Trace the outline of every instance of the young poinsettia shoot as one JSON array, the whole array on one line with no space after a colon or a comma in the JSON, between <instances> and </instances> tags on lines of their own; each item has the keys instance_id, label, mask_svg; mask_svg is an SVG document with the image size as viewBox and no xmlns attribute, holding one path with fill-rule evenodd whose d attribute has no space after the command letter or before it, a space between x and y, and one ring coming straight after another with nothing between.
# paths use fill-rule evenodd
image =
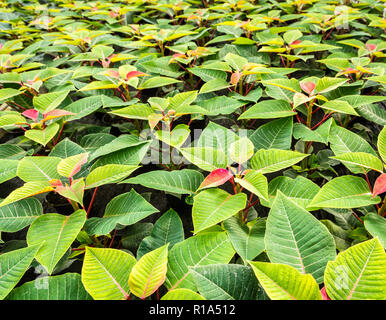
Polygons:
<instances>
[{"instance_id":1,"label":"young poinsettia shoot","mask_svg":"<svg viewBox=\"0 0 386 320\"><path fill-rule=\"evenodd\" d=\"M382 173L376 180L374 184L373 191L373 192L372 196L374 197L385 192L386 192L386 173Z\"/></svg>"},{"instance_id":2,"label":"young poinsettia shoot","mask_svg":"<svg viewBox=\"0 0 386 320\"><path fill-rule=\"evenodd\" d=\"M317 85L313 82L309 81L308 82L304 82L300 83L300 85L301 89L309 95L311 95L313 92L316 86Z\"/></svg>"},{"instance_id":3,"label":"young poinsettia shoot","mask_svg":"<svg viewBox=\"0 0 386 320\"><path fill-rule=\"evenodd\" d=\"M203 181L197 190L201 190L202 189L216 187L222 185L233 177L233 175L228 169L220 168L221 169L216 169L211 172Z\"/></svg>"},{"instance_id":4,"label":"young poinsettia shoot","mask_svg":"<svg viewBox=\"0 0 386 320\"><path fill-rule=\"evenodd\" d=\"M39 111L35 109L27 109L29 110L25 110L22 114L23 116L32 120L35 122L36 122L36 119L37 121L39 115Z\"/></svg>"}]
</instances>

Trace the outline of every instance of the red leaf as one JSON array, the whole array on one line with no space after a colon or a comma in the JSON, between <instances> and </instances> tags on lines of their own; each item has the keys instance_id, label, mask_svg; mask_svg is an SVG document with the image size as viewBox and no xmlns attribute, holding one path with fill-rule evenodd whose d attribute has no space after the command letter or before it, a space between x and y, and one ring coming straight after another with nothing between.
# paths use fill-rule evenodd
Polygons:
<instances>
[{"instance_id":1,"label":"red leaf","mask_svg":"<svg viewBox=\"0 0 386 320\"><path fill-rule=\"evenodd\" d=\"M206 177L199 187L198 190L200 189L214 187L224 184L227 181L233 177L232 173L230 172L226 169L221 169L221 168L213 171Z\"/></svg>"},{"instance_id":2,"label":"red leaf","mask_svg":"<svg viewBox=\"0 0 386 320\"><path fill-rule=\"evenodd\" d=\"M315 88L316 84L313 82L303 82L305 83L300 83L300 85L303 91L304 91L310 95L313 91Z\"/></svg>"},{"instance_id":3,"label":"red leaf","mask_svg":"<svg viewBox=\"0 0 386 320\"><path fill-rule=\"evenodd\" d=\"M35 109L29 109L25 111L21 114L24 116L35 121L37 120L39 113L39 111Z\"/></svg>"},{"instance_id":4,"label":"red leaf","mask_svg":"<svg viewBox=\"0 0 386 320\"><path fill-rule=\"evenodd\" d=\"M374 197L385 192L386 190L386 173L382 173L376 180L373 189L373 197Z\"/></svg>"},{"instance_id":5,"label":"red leaf","mask_svg":"<svg viewBox=\"0 0 386 320\"><path fill-rule=\"evenodd\" d=\"M126 76L126 79L124 80L128 80L134 77L144 76L148 75L144 73L139 71L130 71L132 72L128 72Z\"/></svg>"},{"instance_id":6,"label":"red leaf","mask_svg":"<svg viewBox=\"0 0 386 320\"><path fill-rule=\"evenodd\" d=\"M300 40L297 40L293 41L290 45L290 46L299 44L302 42Z\"/></svg>"},{"instance_id":7,"label":"red leaf","mask_svg":"<svg viewBox=\"0 0 386 320\"><path fill-rule=\"evenodd\" d=\"M328 295L324 286L321 290L322 299L325 300L331 300Z\"/></svg>"},{"instance_id":8,"label":"red leaf","mask_svg":"<svg viewBox=\"0 0 386 320\"><path fill-rule=\"evenodd\" d=\"M375 50L377 46L374 44L366 44L366 49L369 51L374 51Z\"/></svg>"}]
</instances>

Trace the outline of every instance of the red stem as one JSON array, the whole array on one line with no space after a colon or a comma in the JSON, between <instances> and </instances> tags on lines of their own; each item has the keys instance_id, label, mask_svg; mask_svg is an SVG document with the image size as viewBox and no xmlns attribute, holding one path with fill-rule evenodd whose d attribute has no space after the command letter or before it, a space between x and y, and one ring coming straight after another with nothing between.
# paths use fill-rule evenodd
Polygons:
<instances>
[{"instance_id":1,"label":"red stem","mask_svg":"<svg viewBox=\"0 0 386 320\"><path fill-rule=\"evenodd\" d=\"M98 189L98 188L97 186L94 190L90 203L88 207L87 214L86 216L88 217L93 203L96 195L96 193Z\"/></svg>"}]
</instances>

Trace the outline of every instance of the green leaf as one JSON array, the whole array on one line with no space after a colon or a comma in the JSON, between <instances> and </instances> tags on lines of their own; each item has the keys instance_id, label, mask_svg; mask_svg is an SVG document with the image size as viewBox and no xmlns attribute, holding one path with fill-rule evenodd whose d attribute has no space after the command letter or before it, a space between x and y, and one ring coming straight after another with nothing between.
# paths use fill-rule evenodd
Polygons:
<instances>
[{"instance_id":1,"label":"green leaf","mask_svg":"<svg viewBox=\"0 0 386 320\"><path fill-rule=\"evenodd\" d=\"M63 109L71 112L75 114L74 115L67 117L67 121L71 121L75 120L80 119L96 111L103 106L102 96L98 95L100 96L92 96L79 99L63 108Z\"/></svg>"},{"instance_id":2,"label":"green leaf","mask_svg":"<svg viewBox=\"0 0 386 320\"><path fill-rule=\"evenodd\" d=\"M371 169L382 173L383 171L383 165L382 161L375 156L371 154L364 152L350 152L336 156L330 157L330 158L338 160L345 164L357 165L367 169Z\"/></svg>"},{"instance_id":3,"label":"green leaf","mask_svg":"<svg viewBox=\"0 0 386 320\"><path fill-rule=\"evenodd\" d=\"M119 224L127 226L135 223L158 211L156 208L155 208L133 189L129 192L118 195L107 204L103 218L95 217L88 219L85 225L86 232L90 235L104 235L108 234Z\"/></svg>"},{"instance_id":4,"label":"green leaf","mask_svg":"<svg viewBox=\"0 0 386 320\"><path fill-rule=\"evenodd\" d=\"M54 179L60 179L60 176L57 171L57 166L61 159L56 157L44 156L35 156L31 157L24 157L19 163L17 171L17 175L26 182L43 181L47 182Z\"/></svg>"},{"instance_id":5,"label":"green leaf","mask_svg":"<svg viewBox=\"0 0 386 320\"><path fill-rule=\"evenodd\" d=\"M199 292L206 300L257 300L259 293L259 284L252 270L249 266L245 266L234 264L215 264L217 265L198 266L200 267L189 268Z\"/></svg>"},{"instance_id":6,"label":"green leaf","mask_svg":"<svg viewBox=\"0 0 386 320\"><path fill-rule=\"evenodd\" d=\"M330 132L329 136L330 148L334 152L336 156L350 152L365 152L377 156L375 152L368 142L360 136L349 130L336 125L337 124L333 123ZM352 172L356 174L362 174L363 170L361 167L353 165L345 164L346 167Z\"/></svg>"},{"instance_id":7,"label":"green leaf","mask_svg":"<svg viewBox=\"0 0 386 320\"><path fill-rule=\"evenodd\" d=\"M196 170L186 169L180 170L166 171L160 170L156 170L142 174L124 181L121 183L140 184L146 187L158 190L179 194L194 194L200 185L204 178L202 174Z\"/></svg>"},{"instance_id":8,"label":"green leaf","mask_svg":"<svg viewBox=\"0 0 386 320\"><path fill-rule=\"evenodd\" d=\"M378 237L379 240L384 248L386 248L386 219L377 214L369 212L366 216L364 220L364 225L367 231L374 237Z\"/></svg>"},{"instance_id":9,"label":"green leaf","mask_svg":"<svg viewBox=\"0 0 386 320\"><path fill-rule=\"evenodd\" d=\"M192 209L192 215L194 230L195 234L216 224L223 221L239 212L241 210L245 208L247 199L246 194L242 193L232 195L223 190L216 188L215 188L202 191L194 197L194 201Z\"/></svg>"},{"instance_id":10,"label":"green leaf","mask_svg":"<svg viewBox=\"0 0 386 320\"><path fill-rule=\"evenodd\" d=\"M158 248L168 243L169 243L169 250L176 244L184 240L184 234L183 225L181 220L179 216L173 209L170 209L162 215L155 223L152 230L150 235L144 238L141 242L137 252L137 259L141 258L145 254Z\"/></svg>"},{"instance_id":11,"label":"green leaf","mask_svg":"<svg viewBox=\"0 0 386 320\"><path fill-rule=\"evenodd\" d=\"M260 126L248 137L253 143L256 150L263 149L275 149L288 150L291 148L293 125L293 117L288 117L280 119L274 120Z\"/></svg>"},{"instance_id":12,"label":"green leaf","mask_svg":"<svg viewBox=\"0 0 386 320\"><path fill-rule=\"evenodd\" d=\"M182 154L187 160L195 165L205 171L212 171L219 168L225 168L228 163L226 156L222 150L212 148L208 147L204 148L198 147L192 147L190 148L181 148L180 150Z\"/></svg>"},{"instance_id":13,"label":"green leaf","mask_svg":"<svg viewBox=\"0 0 386 320\"><path fill-rule=\"evenodd\" d=\"M11 179L15 178L17 175L17 169L19 161L18 160L2 159L0 163L0 184Z\"/></svg>"},{"instance_id":14,"label":"green leaf","mask_svg":"<svg viewBox=\"0 0 386 320\"><path fill-rule=\"evenodd\" d=\"M129 289L128 280L132 269L136 262L135 258L131 255L121 250L106 248L98 248L86 247L81 276L83 285L90 295L96 300L118 300L127 299L129 295Z\"/></svg>"},{"instance_id":15,"label":"green leaf","mask_svg":"<svg viewBox=\"0 0 386 320\"><path fill-rule=\"evenodd\" d=\"M68 199L76 202L81 204L83 207L83 200L85 185L84 178L79 178L81 179L73 180L70 186L66 182L64 186L58 186L55 188L55 192Z\"/></svg>"},{"instance_id":16,"label":"green leaf","mask_svg":"<svg viewBox=\"0 0 386 320\"><path fill-rule=\"evenodd\" d=\"M264 237L266 220L262 219L244 224L238 217L232 217L224 221L224 228L228 235L236 251L242 258L245 262L248 260L253 260L261 253L265 250Z\"/></svg>"},{"instance_id":17,"label":"green leaf","mask_svg":"<svg viewBox=\"0 0 386 320\"><path fill-rule=\"evenodd\" d=\"M300 123L295 123L294 126L293 131L293 135L295 139L299 139L305 141L309 141L318 142L326 144L328 144L328 140L331 126L332 122L332 118L331 118L321 125L316 129L312 130L305 125Z\"/></svg>"},{"instance_id":18,"label":"green leaf","mask_svg":"<svg viewBox=\"0 0 386 320\"><path fill-rule=\"evenodd\" d=\"M234 112L239 108L245 105L247 103L225 96L217 96L210 99L203 100L196 103L198 105L202 108L206 110L205 114L209 116L213 116L222 114L223 115L230 114Z\"/></svg>"},{"instance_id":19,"label":"green leaf","mask_svg":"<svg viewBox=\"0 0 386 320\"><path fill-rule=\"evenodd\" d=\"M43 214L43 208L41 204L37 199L33 198L25 199L7 205L0 208L0 231L7 232L15 232L20 230L31 224L34 220Z\"/></svg>"},{"instance_id":20,"label":"green leaf","mask_svg":"<svg viewBox=\"0 0 386 320\"><path fill-rule=\"evenodd\" d=\"M176 83L181 82L182 81L178 80L172 78L157 76L155 77L153 77L145 81L139 86L138 87L139 90L147 89L151 88L155 88L165 86Z\"/></svg>"},{"instance_id":21,"label":"green leaf","mask_svg":"<svg viewBox=\"0 0 386 320\"><path fill-rule=\"evenodd\" d=\"M138 297L142 299L146 298L152 294L162 285L165 280L166 276L168 259L168 244L165 245L150 252L141 257L139 261L135 264L130 274L128 282L131 292Z\"/></svg>"},{"instance_id":22,"label":"green leaf","mask_svg":"<svg viewBox=\"0 0 386 320\"><path fill-rule=\"evenodd\" d=\"M292 108L290 104L286 101L277 99L279 100L265 100L257 103L251 107L246 111L242 113L238 120L245 119L267 119L287 117L295 115L296 113Z\"/></svg>"},{"instance_id":23,"label":"green leaf","mask_svg":"<svg viewBox=\"0 0 386 320\"><path fill-rule=\"evenodd\" d=\"M320 189L320 187L312 181L301 176L298 176L294 179L284 176L280 176L271 180L268 187L268 194L269 202L268 202L261 198L261 204L268 207L271 207L274 200L276 197L278 189L288 198L301 207L308 210L314 210L317 208L307 207L311 202Z\"/></svg>"},{"instance_id":24,"label":"green leaf","mask_svg":"<svg viewBox=\"0 0 386 320\"><path fill-rule=\"evenodd\" d=\"M95 81L91 82L79 89L79 91L87 91L105 89L114 89L119 87L119 84L114 83L109 80L105 80L101 81Z\"/></svg>"},{"instance_id":25,"label":"green leaf","mask_svg":"<svg viewBox=\"0 0 386 320\"><path fill-rule=\"evenodd\" d=\"M0 300L5 298L11 291L16 284L17 284L29 267L34 258L34 257L40 246L39 245L35 245L5 253L0 255Z\"/></svg>"},{"instance_id":26,"label":"green leaf","mask_svg":"<svg viewBox=\"0 0 386 320\"><path fill-rule=\"evenodd\" d=\"M21 94L23 92L16 89L10 88L3 88L5 89L0 89L0 101L3 101L13 97Z\"/></svg>"},{"instance_id":27,"label":"green leaf","mask_svg":"<svg viewBox=\"0 0 386 320\"><path fill-rule=\"evenodd\" d=\"M243 164L244 163L253 156L254 152L254 146L252 142L246 137L243 137L230 144L229 149L229 155L231 159L235 162L239 164Z\"/></svg>"},{"instance_id":28,"label":"green leaf","mask_svg":"<svg viewBox=\"0 0 386 320\"><path fill-rule=\"evenodd\" d=\"M35 258L46 268L49 274L51 275L56 265L67 250L75 240L79 232L83 226L86 220L86 212L83 210L79 210L68 216L66 216L54 213L44 214L32 222L27 234L27 242L29 246L38 245L42 245Z\"/></svg>"},{"instance_id":29,"label":"green leaf","mask_svg":"<svg viewBox=\"0 0 386 320\"><path fill-rule=\"evenodd\" d=\"M58 123L52 123L45 128L43 129L35 129L27 130L24 135L29 139L30 139L43 145L44 146L46 146L49 141L55 136L58 131L60 127Z\"/></svg>"},{"instance_id":30,"label":"green leaf","mask_svg":"<svg viewBox=\"0 0 386 320\"><path fill-rule=\"evenodd\" d=\"M283 150L275 149L269 149L267 150L263 149L259 149L252 158L251 163L252 168L262 173L268 173L278 171L293 165L297 163L308 156L310 154L305 154L294 151Z\"/></svg>"},{"instance_id":31,"label":"green leaf","mask_svg":"<svg viewBox=\"0 0 386 320\"><path fill-rule=\"evenodd\" d=\"M226 80L220 79L214 79L205 83L201 88L199 93L201 94L210 92L217 91L230 87L230 85Z\"/></svg>"},{"instance_id":32,"label":"green leaf","mask_svg":"<svg viewBox=\"0 0 386 320\"><path fill-rule=\"evenodd\" d=\"M173 290L177 288L186 288L196 291L196 286L192 276L190 273L189 267L196 267L196 266L213 264L228 263L233 256L235 252L225 232L208 232L187 239L177 244L170 250L168 258L168 265L167 278L165 284L169 290Z\"/></svg>"},{"instance_id":33,"label":"green leaf","mask_svg":"<svg viewBox=\"0 0 386 320\"><path fill-rule=\"evenodd\" d=\"M40 96L34 96L33 101L33 105L35 109L42 113L45 113L55 109L61 104L68 95L70 91L67 90L63 91L57 91L39 95Z\"/></svg>"},{"instance_id":34,"label":"green leaf","mask_svg":"<svg viewBox=\"0 0 386 320\"><path fill-rule=\"evenodd\" d=\"M319 94L328 92L337 88L344 84L344 83L348 81L346 79L336 78L326 77L322 77L324 78L321 78L317 81L315 89Z\"/></svg>"},{"instance_id":35,"label":"green leaf","mask_svg":"<svg viewBox=\"0 0 386 320\"><path fill-rule=\"evenodd\" d=\"M261 262L255 262L249 261L250 264L257 278L271 300L323 300L317 284L313 277L309 274L302 274L297 270L290 266L282 264Z\"/></svg>"},{"instance_id":36,"label":"green leaf","mask_svg":"<svg viewBox=\"0 0 386 320\"><path fill-rule=\"evenodd\" d=\"M279 79L262 80L262 84L266 86L266 91L267 95L277 100L282 100L286 101L290 103L293 101L293 97L295 93L301 91L300 85L297 79L293 78L289 79L277 78Z\"/></svg>"},{"instance_id":37,"label":"green leaf","mask_svg":"<svg viewBox=\"0 0 386 320\"><path fill-rule=\"evenodd\" d=\"M326 227L311 214L297 205L278 191L277 196L268 215L266 226L265 239L265 246L267 254L271 262L286 264L292 266L300 272L304 274L308 273L312 275L318 283L322 283L324 270L329 260L333 260L336 255L336 249L334 240Z\"/></svg>"},{"instance_id":38,"label":"green leaf","mask_svg":"<svg viewBox=\"0 0 386 320\"><path fill-rule=\"evenodd\" d=\"M0 207L4 206L11 203L18 201L25 198L33 196L39 194L49 192L54 190L50 185L48 182L27 182L21 187L13 191L0 203Z\"/></svg>"},{"instance_id":39,"label":"green leaf","mask_svg":"<svg viewBox=\"0 0 386 320\"><path fill-rule=\"evenodd\" d=\"M92 300L92 298L83 287L80 274L76 273L65 273L64 275L41 277L29 282L25 283L21 286L16 288L7 296L6 300L84 300Z\"/></svg>"},{"instance_id":40,"label":"green leaf","mask_svg":"<svg viewBox=\"0 0 386 320\"><path fill-rule=\"evenodd\" d=\"M378 196L373 198L368 186L365 180L359 177L349 175L345 175L333 179L325 184L314 198L308 207L337 208L354 208L366 206L379 203L382 200Z\"/></svg>"},{"instance_id":41,"label":"green leaf","mask_svg":"<svg viewBox=\"0 0 386 320\"><path fill-rule=\"evenodd\" d=\"M190 130L188 126L184 124L178 124L171 132L169 131L163 130L159 130L155 132L155 135L157 139L173 147L178 148L183 144L188 137L190 133Z\"/></svg>"},{"instance_id":42,"label":"green leaf","mask_svg":"<svg viewBox=\"0 0 386 320\"><path fill-rule=\"evenodd\" d=\"M330 261L327 266L325 274L325 285L328 296L334 300L386 300L386 274L384 271L386 267L386 254L381 244L377 238L370 240L357 244L342 252L338 255L335 261Z\"/></svg>"},{"instance_id":43,"label":"green leaf","mask_svg":"<svg viewBox=\"0 0 386 320\"><path fill-rule=\"evenodd\" d=\"M67 138L65 138L57 144L55 146L51 151L49 154L50 157L58 157L63 159L66 158L79 154L84 153L86 153L86 150L84 149L79 145Z\"/></svg>"},{"instance_id":44,"label":"green leaf","mask_svg":"<svg viewBox=\"0 0 386 320\"><path fill-rule=\"evenodd\" d=\"M181 288L173 290L167 292L161 299L162 300L206 300L202 296L192 290Z\"/></svg>"},{"instance_id":45,"label":"green leaf","mask_svg":"<svg viewBox=\"0 0 386 320\"><path fill-rule=\"evenodd\" d=\"M234 181L239 184L240 184L240 186L253 193L259 197L266 200L268 199L268 182L266 177L259 172L258 172L254 170L247 170L247 172L244 176L243 178L234 178Z\"/></svg>"},{"instance_id":46,"label":"green leaf","mask_svg":"<svg viewBox=\"0 0 386 320\"><path fill-rule=\"evenodd\" d=\"M98 187L106 184L115 183L129 175L139 167L137 166L128 165L110 164L105 165L96 168L90 172L86 179L86 189Z\"/></svg>"},{"instance_id":47,"label":"green leaf","mask_svg":"<svg viewBox=\"0 0 386 320\"><path fill-rule=\"evenodd\" d=\"M330 100L319 106L323 109L336 112L347 114L358 116L358 114L355 110L350 104L345 101L337 100Z\"/></svg>"},{"instance_id":48,"label":"green leaf","mask_svg":"<svg viewBox=\"0 0 386 320\"><path fill-rule=\"evenodd\" d=\"M243 71L243 66L248 63L248 60L245 58L238 55L232 53L228 53L224 58L224 61L228 63L233 69L241 71L242 69Z\"/></svg>"},{"instance_id":49,"label":"green leaf","mask_svg":"<svg viewBox=\"0 0 386 320\"><path fill-rule=\"evenodd\" d=\"M386 163L386 128L384 127L381 131L378 136L377 145L378 150L381 157L384 163Z\"/></svg>"}]
</instances>

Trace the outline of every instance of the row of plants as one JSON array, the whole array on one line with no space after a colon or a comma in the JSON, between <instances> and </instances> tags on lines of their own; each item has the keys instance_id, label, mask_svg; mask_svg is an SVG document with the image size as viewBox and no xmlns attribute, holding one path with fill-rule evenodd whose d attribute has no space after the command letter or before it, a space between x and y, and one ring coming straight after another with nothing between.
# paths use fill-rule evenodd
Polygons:
<instances>
[{"instance_id":1,"label":"row of plants","mask_svg":"<svg viewBox=\"0 0 386 320\"><path fill-rule=\"evenodd\" d=\"M234 1L162 0L34 1L9 0L0 2L0 282L0 299L15 300L122 300L146 299L151 300L386 300L386 294L386 175L384 171L386 159L385 62L385 33L384 4L378 1L290 0Z\"/></svg>"}]
</instances>

